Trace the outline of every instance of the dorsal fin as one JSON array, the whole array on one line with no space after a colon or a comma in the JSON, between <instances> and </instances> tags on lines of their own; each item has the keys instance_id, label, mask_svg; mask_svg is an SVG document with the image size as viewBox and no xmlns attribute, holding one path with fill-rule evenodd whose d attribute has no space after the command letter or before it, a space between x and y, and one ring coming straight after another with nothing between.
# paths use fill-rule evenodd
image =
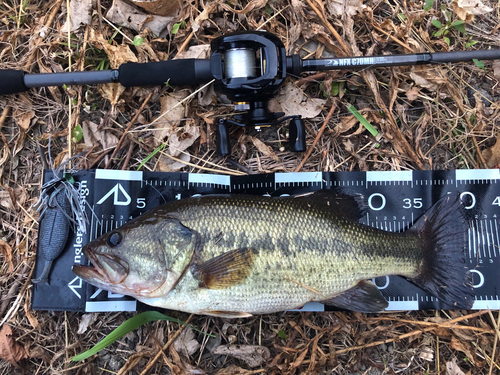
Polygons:
<instances>
[{"instance_id":1,"label":"dorsal fin","mask_svg":"<svg viewBox=\"0 0 500 375\"><path fill-rule=\"evenodd\" d=\"M335 189L329 190L323 189L325 190L320 190L310 193L294 196L294 199L300 199L321 206L329 206L329 207L350 220L358 222L362 217L366 215L368 208L364 200L364 195L345 189Z\"/></svg>"}]
</instances>

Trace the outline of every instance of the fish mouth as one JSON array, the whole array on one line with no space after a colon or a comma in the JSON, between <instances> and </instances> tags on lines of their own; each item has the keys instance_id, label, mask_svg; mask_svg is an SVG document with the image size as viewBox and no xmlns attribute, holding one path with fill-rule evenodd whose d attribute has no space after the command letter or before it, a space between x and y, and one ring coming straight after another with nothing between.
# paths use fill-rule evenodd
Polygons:
<instances>
[{"instance_id":1,"label":"fish mouth","mask_svg":"<svg viewBox=\"0 0 500 375\"><path fill-rule=\"evenodd\" d=\"M86 258L90 260L90 265L74 265L72 269L77 276L86 281L102 284L115 285L120 283L128 276L129 270L128 263L118 257L111 254L95 253L97 252L91 250L88 246L84 246L82 251Z\"/></svg>"}]
</instances>

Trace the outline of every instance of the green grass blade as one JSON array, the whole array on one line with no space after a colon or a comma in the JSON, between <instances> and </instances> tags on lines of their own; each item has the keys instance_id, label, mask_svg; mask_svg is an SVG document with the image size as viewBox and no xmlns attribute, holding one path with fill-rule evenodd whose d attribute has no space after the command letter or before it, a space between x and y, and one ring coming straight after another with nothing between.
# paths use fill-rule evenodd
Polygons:
<instances>
[{"instance_id":1,"label":"green grass blade","mask_svg":"<svg viewBox=\"0 0 500 375\"><path fill-rule=\"evenodd\" d=\"M348 109L365 128L375 137L378 135L378 132L362 114L358 112L356 108L351 104Z\"/></svg>"},{"instance_id":2,"label":"green grass blade","mask_svg":"<svg viewBox=\"0 0 500 375\"><path fill-rule=\"evenodd\" d=\"M81 361L95 354L113 343L120 338L144 324L152 321L163 320L174 322L181 324L186 324L186 323L175 318L170 317L157 311L146 311L135 316L125 321L97 344L90 349L72 358L72 361ZM202 332L196 329L198 332Z\"/></svg>"},{"instance_id":3,"label":"green grass blade","mask_svg":"<svg viewBox=\"0 0 500 375\"><path fill-rule=\"evenodd\" d=\"M154 156L159 152L165 148L166 144L167 143L163 143L159 146L141 162L137 170L139 170Z\"/></svg>"}]
</instances>

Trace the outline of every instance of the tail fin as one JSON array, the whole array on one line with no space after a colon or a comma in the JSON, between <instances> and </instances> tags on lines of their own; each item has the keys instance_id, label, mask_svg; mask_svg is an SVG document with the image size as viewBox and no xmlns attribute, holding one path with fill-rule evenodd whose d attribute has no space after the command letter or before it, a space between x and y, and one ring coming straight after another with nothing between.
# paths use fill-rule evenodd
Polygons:
<instances>
[{"instance_id":1,"label":"tail fin","mask_svg":"<svg viewBox=\"0 0 500 375\"><path fill-rule=\"evenodd\" d=\"M468 268L465 263L465 255L467 243L467 224L463 214L458 192L456 195L451 194L443 198L426 212L409 230L417 233L424 252L424 259L418 276L410 280L415 284L434 296L439 298L444 308L453 308L470 309L474 301L474 295L472 287L472 279Z\"/></svg>"}]
</instances>

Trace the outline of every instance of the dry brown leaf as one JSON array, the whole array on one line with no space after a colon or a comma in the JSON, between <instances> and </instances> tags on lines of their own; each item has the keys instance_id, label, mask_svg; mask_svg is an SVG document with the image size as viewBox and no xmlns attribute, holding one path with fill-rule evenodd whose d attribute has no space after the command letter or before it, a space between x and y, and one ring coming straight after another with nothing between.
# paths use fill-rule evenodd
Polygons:
<instances>
[{"instance_id":1,"label":"dry brown leaf","mask_svg":"<svg viewBox=\"0 0 500 375\"><path fill-rule=\"evenodd\" d=\"M484 158L489 169L490 168L500 168L500 135L498 135L496 142L493 146L482 151L483 158Z\"/></svg>"},{"instance_id":2,"label":"dry brown leaf","mask_svg":"<svg viewBox=\"0 0 500 375\"><path fill-rule=\"evenodd\" d=\"M97 124L93 122L88 120L84 120L82 124L82 129L84 141L84 144L90 148L94 146L97 142L101 144L104 149L116 146L118 144L119 140L114 134L109 131L104 131L99 129Z\"/></svg>"},{"instance_id":3,"label":"dry brown leaf","mask_svg":"<svg viewBox=\"0 0 500 375\"><path fill-rule=\"evenodd\" d=\"M279 95L270 101L270 106L273 106L273 110L278 111L283 111L287 115L299 115L303 118L314 118L320 114L326 101L327 100L312 98L308 98L301 89L296 86L291 82L287 82L284 87L280 90Z\"/></svg>"},{"instance_id":4,"label":"dry brown leaf","mask_svg":"<svg viewBox=\"0 0 500 375\"><path fill-rule=\"evenodd\" d=\"M33 314L30 307L30 298L26 298L25 300L24 307L24 311L28 320L32 326L34 330L39 330L41 325Z\"/></svg>"},{"instance_id":5,"label":"dry brown leaf","mask_svg":"<svg viewBox=\"0 0 500 375\"><path fill-rule=\"evenodd\" d=\"M281 162L280 158L277 156L271 147L267 145L259 139L251 136L246 135L242 137L241 142L249 141L252 142L259 152L277 162Z\"/></svg>"},{"instance_id":6,"label":"dry brown leaf","mask_svg":"<svg viewBox=\"0 0 500 375\"><path fill-rule=\"evenodd\" d=\"M452 2L452 6L454 11L459 18L464 21L471 21L475 15L483 15L493 11L493 8L486 5L480 0L457 0Z\"/></svg>"},{"instance_id":7,"label":"dry brown leaf","mask_svg":"<svg viewBox=\"0 0 500 375\"><path fill-rule=\"evenodd\" d=\"M420 91L420 89L414 86L415 87L413 87L406 91L406 95L408 99L410 102L416 100Z\"/></svg>"},{"instance_id":8,"label":"dry brown leaf","mask_svg":"<svg viewBox=\"0 0 500 375\"><path fill-rule=\"evenodd\" d=\"M101 95L111 103L112 107L116 107L120 100L120 95L124 92L126 88L118 83L107 83L98 86L98 90Z\"/></svg>"},{"instance_id":9,"label":"dry brown leaf","mask_svg":"<svg viewBox=\"0 0 500 375\"><path fill-rule=\"evenodd\" d=\"M79 325L78 329L77 334L82 334L86 332L89 326L93 324L95 321L98 315L91 313L87 314L82 315Z\"/></svg>"},{"instance_id":10,"label":"dry brown leaf","mask_svg":"<svg viewBox=\"0 0 500 375\"><path fill-rule=\"evenodd\" d=\"M151 30L156 35L160 35L162 31L170 25L174 19L174 17L167 17L159 15L152 15L139 11L134 7L121 0L114 0L105 17L115 24L140 32L147 28ZM175 1L167 0L171 3L175 3Z\"/></svg>"},{"instance_id":11,"label":"dry brown leaf","mask_svg":"<svg viewBox=\"0 0 500 375\"><path fill-rule=\"evenodd\" d=\"M1 358L16 367L19 368L18 362L27 357L25 349L18 343L14 340L12 330L10 326L5 324L0 332L0 358Z\"/></svg>"},{"instance_id":12,"label":"dry brown leaf","mask_svg":"<svg viewBox=\"0 0 500 375\"><path fill-rule=\"evenodd\" d=\"M89 43L100 49L105 51L110 61L110 67L113 69L118 69L121 64L128 62L138 62L137 58L134 53L130 50L129 46L124 44L117 45L109 44L107 40L103 36L100 32L96 32L92 27L90 30Z\"/></svg>"},{"instance_id":13,"label":"dry brown leaf","mask_svg":"<svg viewBox=\"0 0 500 375\"><path fill-rule=\"evenodd\" d=\"M229 5L225 4L221 4L221 5L225 10L238 14L245 14L251 11L265 7L268 2L268 0L253 0L249 2L248 2L244 9L242 10L236 10L230 7Z\"/></svg>"},{"instance_id":14,"label":"dry brown leaf","mask_svg":"<svg viewBox=\"0 0 500 375\"><path fill-rule=\"evenodd\" d=\"M184 152L175 158L181 160L179 161L175 160L169 157L166 152L160 158L158 162L158 167L159 171L164 172L173 172L177 171L186 166L185 162L186 163L190 161L190 155Z\"/></svg>"},{"instance_id":15,"label":"dry brown leaf","mask_svg":"<svg viewBox=\"0 0 500 375\"><path fill-rule=\"evenodd\" d=\"M432 92L434 92L437 90L438 86L437 82L434 79L424 72L420 72L420 74L418 74L414 72L410 72L410 76L411 78L415 83L417 85L423 88L425 88Z\"/></svg>"},{"instance_id":16,"label":"dry brown leaf","mask_svg":"<svg viewBox=\"0 0 500 375\"><path fill-rule=\"evenodd\" d=\"M177 352L182 354L187 357L188 357L195 353L201 346L199 342L195 338L194 331L190 328L185 328L173 343L174 348Z\"/></svg>"},{"instance_id":17,"label":"dry brown leaf","mask_svg":"<svg viewBox=\"0 0 500 375\"><path fill-rule=\"evenodd\" d=\"M12 254L12 249L10 245L5 241L1 239L0 240L0 251L2 254L5 260L8 264L8 267L7 272L9 273L13 271L14 269L13 259Z\"/></svg>"},{"instance_id":18,"label":"dry brown leaf","mask_svg":"<svg viewBox=\"0 0 500 375\"><path fill-rule=\"evenodd\" d=\"M222 369L217 372L216 375L250 375L255 373L253 371L244 369L235 365L229 365L231 366Z\"/></svg>"},{"instance_id":19,"label":"dry brown leaf","mask_svg":"<svg viewBox=\"0 0 500 375\"><path fill-rule=\"evenodd\" d=\"M479 367L483 367L484 365L484 361L479 361L476 355L475 354L474 350L469 343L458 340L457 338L453 336L450 343L450 348L461 352L465 354L470 361L476 366Z\"/></svg>"},{"instance_id":20,"label":"dry brown leaf","mask_svg":"<svg viewBox=\"0 0 500 375\"><path fill-rule=\"evenodd\" d=\"M177 156L181 154L181 152L185 150L193 144L200 136L200 130L198 126L191 120L187 120L185 126L174 132L170 135L169 142L169 153L173 156Z\"/></svg>"},{"instance_id":21,"label":"dry brown leaf","mask_svg":"<svg viewBox=\"0 0 500 375\"><path fill-rule=\"evenodd\" d=\"M29 100L26 96L20 95L18 100L24 104L16 108L13 113L13 117L19 129L19 134L16 140L13 152L13 155L16 155L24 146L24 142L26 134L29 129L33 119L35 117L35 113Z\"/></svg>"},{"instance_id":22,"label":"dry brown leaf","mask_svg":"<svg viewBox=\"0 0 500 375\"><path fill-rule=\"evenodd\" d=\"M355 16L359 12L361 13L364 8L366 8L366 5L364 5L362 0L332 0L327 3L327 8L332 15L341 16L346 14L351 16Z\"/></svg>"},{"instance_id":23,"label":"dry brown leaf","mask_svg":"<svg viewBox=\"0 0 500 375\"><path fill-rule=\"evenodd\" d=\"M131 0L134 4L150 13L162 16L172 15L181 8L181 0Z\"/></svg>"},{"instance_id":24,"label":"dry brown leaf","mask_svg":"<svg viewBox=\"0 0 500 375\"><path fill-rule=\"evenodd\" d=\"M195 19L191 27L192 27L192 31L195 33L200 29L202 22L208 19L211 13L215 8L216 6L215 2L209 6L204 9Z\"/></svg>"},{"instance_id":25,"label":"dry brown leaf","mask_svg":"<svg viewBox=\"0 0 500 375\"><path fill-rule=\"evenodd\" d=\"M465 374L460 368L457 364L455 359L451 360L453 361L448 361L446 364L446 375L465 375Z\"/></svg>"},{"instance_id":26,"label":"dry brown leaf","mask_svg":"<svg viewBox=\"0 0 500 375\"><path fill-rule=\"evenodd\" d=\"M208 44L204 44L200 45L192 46L186 51L184 51L175 56L174 60L177 59L188 59L190 58L205 59L209 58L210 54L210 45Z\"/></svg>"},{"instance_id":27,"label":"dry brown leaf","mask_svg":"<svg viewBox=\"0 0 500 375\"><path fill-rule=\"evenodd\" d=\"M492 65L493 67L493 73L495 78L500 78L500 61L496 60L495 60Z\"/></svg>"},{"instance_id":28,"label":"dry brown leaf","mask_svg":"<svg viewBox=\"0 0 500 375\"><path fill-rule=\"evenodd\" d=\"M172 93L168 93L164 96L160 98L161 110L161 114L158 120L153 121L155 128L155 146L158 146L167 137L173 134L184 117L185 108L181 103L189 94L189 90L180 90Z\"/></svg>"},{"instance_id":29,"label":"dry brown leaf","mask_svg":"<svg viewBox=\"0 0 500 375\"><path fill-rule=\"evenodd\" d=\"M218 347L214 350L214 354L219 354L231 356L243 361L251 368L260 366L266 362L271 356L270 351L267 347L255 345L223 345Z\"/></svg>"},{"instance_id":30,"label":"dry brown leaf","mask_svg":"<svg viewBox=\"0 0 500 375\"><path fill-rule=\"evenodd\" d=\"M70 0L70 31L74 31L84 25L90 25L92 21L92 0ZM61 32L67 33L68 27L66 22L61 28Z\"/></svg>"}]
</instances>

